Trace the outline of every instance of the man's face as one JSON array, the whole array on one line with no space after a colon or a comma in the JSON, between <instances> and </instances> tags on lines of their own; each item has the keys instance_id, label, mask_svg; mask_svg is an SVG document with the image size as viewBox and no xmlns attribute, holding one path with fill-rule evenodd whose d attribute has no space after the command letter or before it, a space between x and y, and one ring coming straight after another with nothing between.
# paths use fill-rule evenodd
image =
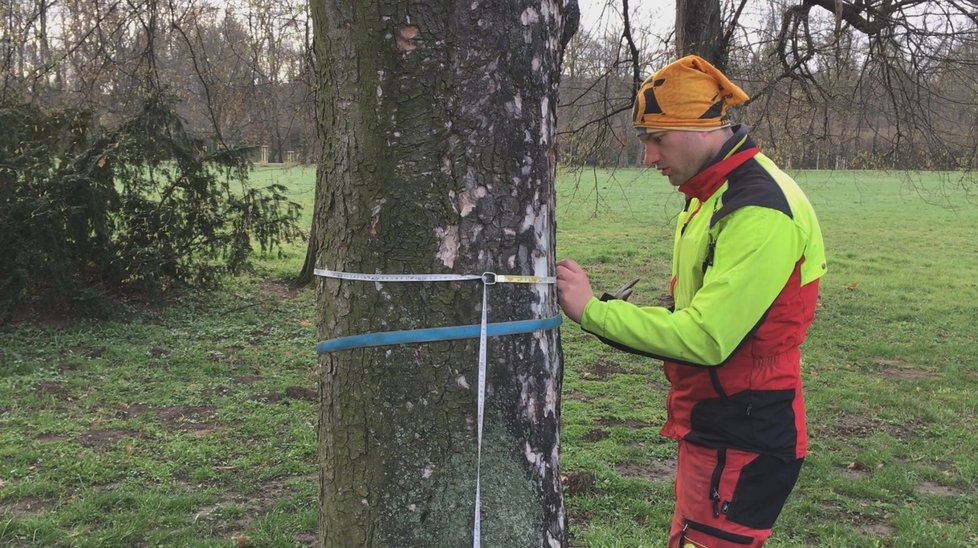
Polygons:
<instances>
[{"instance_id":1,"label":"man's face","mask_svg":"<svg viewBox=\"0 0 978 548\"><path fill-rule=\"evenodd\" d=\"M705 132L669 130L665 131L655 131L641 135L640 140L645 144L645 165L650 167L655 166L661 174L667 177L672 185L678 187L697 174L712 157L714 153L710 144L707 140Z\"/></svg>"}]
</instances>

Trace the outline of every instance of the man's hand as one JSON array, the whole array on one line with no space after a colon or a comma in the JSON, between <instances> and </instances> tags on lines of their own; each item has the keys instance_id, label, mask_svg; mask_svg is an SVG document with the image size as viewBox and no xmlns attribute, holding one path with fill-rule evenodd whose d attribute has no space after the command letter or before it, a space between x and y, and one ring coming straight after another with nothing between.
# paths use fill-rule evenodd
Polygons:
<instances>
[{"instance_id":1,"label":"man's hand","mask_svg":"<svg viewBox=\"0 0 978 548\"><path fill-rule=\"evenodd\" d=\"M575 322L580 323L586 304L594 296L587 274L579 264L569 258L557 263L556 270L558 297L558 304L567 316Z\"/></svg>"}]
</instances>

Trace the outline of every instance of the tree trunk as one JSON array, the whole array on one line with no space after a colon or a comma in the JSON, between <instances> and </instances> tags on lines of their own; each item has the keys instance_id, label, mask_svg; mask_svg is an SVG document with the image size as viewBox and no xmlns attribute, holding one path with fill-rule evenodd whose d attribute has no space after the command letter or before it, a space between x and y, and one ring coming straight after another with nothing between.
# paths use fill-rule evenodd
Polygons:
<instances>
[{"instance_id":1,"label":"tree trunk","mask_svg":"<svg viewBox=\"0 0 978 548\"><path fill-rule=\"evenodd\" d=\"M323 148L317 177L318 267L360 273L553 274L554 264L555 115L566 14L576 0L506 0L409 2L394 0L328 0L312 3L319 76L318 112ZM472 545L477 449L478 339L348 350L320 356L320 543L327 546L454 547ZM565 546L566 528L558 460L562 363L556 331L490 338L481 472L482 534L486 546ZM479 324L483 286L478 282L426 283L372 283L323 279L318 282L318 332L321 339L382 331ZM489 322L547 318L558 314L554 285L489 285Z\"/></svg>"},{"instance_id":2,"label":"tree trunk","mask_svg":"<svg viewBox=\"0 0 978 548\"><path fill-rule=\"evenodd\" d=\"M728 55L723 38L721 18L721 8L719 0L676 0L676 47L680 57L692 54L702 57L722 71L726 70Z\"/></svg>"}]
</instances>

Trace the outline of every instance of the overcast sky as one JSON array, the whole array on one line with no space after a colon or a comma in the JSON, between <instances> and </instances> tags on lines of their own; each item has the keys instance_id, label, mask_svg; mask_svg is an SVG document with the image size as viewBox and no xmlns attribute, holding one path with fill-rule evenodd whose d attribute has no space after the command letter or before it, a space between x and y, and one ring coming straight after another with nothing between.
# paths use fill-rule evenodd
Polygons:
<instances>
[{"instance_id":1,"label":"overcast sky","mask_svg":"<svg viewBox=\"0 0 978 548\"><path fill-rule=\"evenodd\" d=\"M675 3L671 0L631 0L630 5L632 23L636 26L650 27L656 32L667 32L674 22L675 16ZM612 21L614 25L620 28L620 20L621 0L578 0L581 13L581 27L591 32L602 28ZM608 6L609 2L612 6Z\"/></svg>"}]
</instances>

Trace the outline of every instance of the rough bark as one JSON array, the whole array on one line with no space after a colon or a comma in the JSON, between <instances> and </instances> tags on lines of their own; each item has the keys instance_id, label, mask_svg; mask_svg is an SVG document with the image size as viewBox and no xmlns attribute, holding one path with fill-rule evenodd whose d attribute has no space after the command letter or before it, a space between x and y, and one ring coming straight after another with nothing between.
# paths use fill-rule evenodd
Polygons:
<instances>
[{"instance_id":1,"label":"rough bark","mask_svg":"<svg viewBox=\"0 0 978 548\"><path fill-rule=\"evenodd\" d=\"M328 0L312 3L319 74L318 110L323 146L317 185L318 266L347 272L553 274L554 258L555 115L565 16L574 0L493 0L413 2L389 0ZM326 546L467 546L472 540L476 461L477 340L351 350L320 356L320 543ZM567 541L558 463L561 359L556 331L490 339L482 467L482 533L484 546L565 546ZM482 289L480 283L377 283L318 280L318 332L322 339L370 332L479 323ZM491 285L488 316L491 322L544 318L558 313L553 286Z\"/></svg>"}]
</instances>

